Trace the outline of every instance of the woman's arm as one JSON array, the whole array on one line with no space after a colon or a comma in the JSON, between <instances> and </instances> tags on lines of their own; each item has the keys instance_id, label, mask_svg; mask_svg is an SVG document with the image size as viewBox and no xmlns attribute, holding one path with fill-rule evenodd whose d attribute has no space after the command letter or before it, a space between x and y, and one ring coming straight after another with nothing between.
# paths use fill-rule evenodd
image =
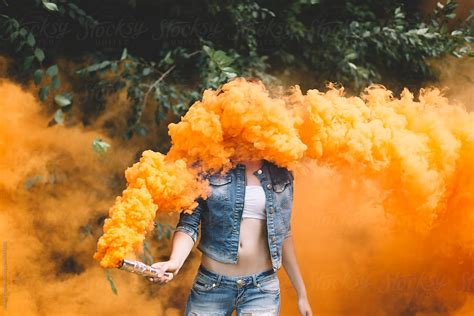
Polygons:
<instances>
[{"instance_id":1,"label":"woman's arm","mask_svg":"<svg viewBox=\"0 0 474 316\"><path fill-rule=\"evenodd\" d=\"M301 315L308 316L312 316L311 308L309 304L305 287L303 279L300 271L295 252L293 239L292 234L283 240L282 251L282 264L292 284L296 291L298 298L298 307Z\"/></svg>"},{"instance_id":2,"label":"woman's arm","mask_svg":"<svg viewBox=\"0 0 474 316\"><path fill-rule=\"evenodd\" d=\"M300 270L298 265L294 248L294 244L292 236L288 236L290 237L285 238L283 242L282 251L282 264L285 270L289 277L291 282L297 293L298 297L306 296L306 291Z\"/></svg>"},{"instance_id":3,"label":"woman's arm","mask_svg":"<svg viewBox=\"0 0 474 316\"><path fill-rule=\"evenodd\" d=\"M159 272L158 278L150 278L151 282L166 283L171 281L174 276L176 276L198 239L199 235L199 227L201 216L201 212L204 207L206 207L206 201L199 197L197 206L191 214L183 212L181 212L172 240L172 247L170 257L168 261L158 262L153 264L152 267L157 269ZM171 277L167 277L163 272L172 272Z\"/></svg>"},{"instance_id":4,"label":"woman's arm","mask_svg":"<svg viewBox=\"0 0 474 316\"><path fill-rule=\"evenodd\" d=\"M172 246L172 250L171 252L169 261L174 262L177 267L176 271L173 271L175 275L176 275L184 263L186 259L190 253L195 243L193 239L187 234L180 231L177 231L173 236Z\"/></svg>"},{"instance_id":5,"label":"woman's arm","mask_svg":"<svg viewBox=\"0 0 474 316\"><path fill-rule=\"evenodd\" d=\"M164 272L172 272L175 277L179 271L184 263L186 259L189 255L195 243L193 239L187 234L181 231L177 231L173 234L172 247L170 257L168 261L158 262L152 265L152 267L160 271L158 278L155 278L151 281L161 283L167 283L173 279L171 278L167 278Z\"/></svg>"}]
</instances>

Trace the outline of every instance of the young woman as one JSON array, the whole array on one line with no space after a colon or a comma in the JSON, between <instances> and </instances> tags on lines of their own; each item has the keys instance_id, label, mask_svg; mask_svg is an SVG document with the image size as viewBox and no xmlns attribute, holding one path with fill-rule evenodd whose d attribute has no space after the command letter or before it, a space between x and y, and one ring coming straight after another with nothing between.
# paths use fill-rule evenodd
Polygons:
<instances>
[{"instance_id":1,"label":"young woman","mask_svg":"<svg viewBox=\"0 0 474 316\"><path fill-rule=\"evenodd\" d=\"M243 161L225 174L213 174L208 177L212 192L206 200L199 199L199 204L192 214L181 213L172 242L172 251L168 261L153 264L161 273L158 278L149 279L153 282L166 283L176 276L198 239L198 227L201 223L201 238L197 247L203 254L199 268L186 304L186 315L230 315L235 310L237 315L280 315L280 287L276 271L283 265L298 296L298 307L301 315L307 316L312 315L304 284L296 258L291 231L290 220L293 202L293 176L287 169L278 167L269 161ZM171 278L167 278L164 272L172 272Z\"/></svg>"}]
</instances>

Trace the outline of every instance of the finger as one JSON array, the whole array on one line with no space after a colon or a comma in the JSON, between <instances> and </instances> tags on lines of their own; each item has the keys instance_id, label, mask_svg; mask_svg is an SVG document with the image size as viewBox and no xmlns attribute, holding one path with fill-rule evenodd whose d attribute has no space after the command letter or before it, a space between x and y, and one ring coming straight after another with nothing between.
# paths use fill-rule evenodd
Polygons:
<instances>
[{"instance_id":1,"label":"finger","mask_svg":"<svg viewBox=\"0 0 474 316\"><path fill-rule=\"evenodd\" d=\"M165 263L163 262L156 262L152 264L151 267L156 268L162 267L161 266Z\"/></svg>"},{"instance_id":2,"label":"finger","mask_svg":"<svg viewBox=\"0 0 474 316\"><path fill-rule=\"evenodd\" d=\"M170 281L170 279L171 281L173 277L169 275L173 275L169 273L164 273L166 274L162 274L164 275L160 278L161 282L166 283Z\"/></svg>"},{"instance_id":3,"label":"finger","mask_svg":"<svg viewBox=\"0 0 474 316\"><path fill-rule=\"evenodd\" d=\"M174 276L173 273L169 273L168 275L167 273L166 283L167 283L172 280L173 280Z\"/></svg>"},{"instance_id":4,"label":"finger","mask_svg":"<svg viewBox=\"0 0 474 316\"><path fill-rule=\"evenodd\" d=\"M151 267L155 269L161 269L161 267L163 264L162 262L158 262L151 265Z\"/></svg>"},{"instance_id":5,"label":"finger","mask_svg":"<svg viewBox=\"0 0 474 316\"><path fill-rule=\"evenodd\" d=\"M158 272L157 276L160 277L162 277L165 272L168 268L168 264L166 263L159 263L155 268Z\"/></svg>"}]
</instances>

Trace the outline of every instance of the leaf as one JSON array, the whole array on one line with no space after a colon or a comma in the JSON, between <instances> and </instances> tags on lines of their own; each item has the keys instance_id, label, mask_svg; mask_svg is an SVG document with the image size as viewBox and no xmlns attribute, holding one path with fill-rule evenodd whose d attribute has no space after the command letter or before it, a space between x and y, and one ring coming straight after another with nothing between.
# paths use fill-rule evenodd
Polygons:
<instances>
[{"instance_id":1,"label":"leaf","mask_svg":"<svg viewBox=\"0 0 474 316\"><path fill-rule=\"evenodd\" d=\"M171 51L169 51L166 55L164 59L163 60L164 63L168 65L170 65L174 63L174 61L172 57L171 56Z\"/></svg>"},{"instance_id":2,"label":"leaf","mask_svg":"<svg viewBox=\"0 0 474 316\"><path fill-rule=\"evenodd\" d=\"M205 45L204 44L202 48L211 58L214 52L211 48Z\"/></svg>"},{"instance_id":3,"label":"leaf","mask_svg":"<svg viewBox=\"0 0 474 316\"><path fill-rule=\"evenodd\" d=\"M427 33L428 29L429 28L420 28L422 29L418 29L416 32L416 34L421 35L423 35Z\"/></svg>"},{"instance_id":4,"label":"leaf","mask_svg":"<svg viewBox=\"0 0 474 316\"><path fill-rule=\"evenodd\" d=\"M51 11L58 11L58 8L56 4L51 2L45 1L47 0L42 0L43 4L45 8Z\"/></svg>"},{"instance_id":5,"label":"leaf","mask_svg":"<svg viewBox=\"0 0 474 316\"><path fill-rule=\"evenodd\" d=\"M46 70L48 71L46 71L49 76L52 77L56 76L58 73L58 67L56 64L51 66Z\"/></svg>"},{"instance_id":6,"label":"leaf","mask_svg":"<svg viewBox=\"0 0 474 316\"><path fill-rule=\"evenodd\" d=\"M111 69L113 72L117 72L118 68L118 66L117 62L113 62L111 65Z\"/></svg>"},{"instance_id":7,"label":"leaf","mask_svg":"<svg viewBox=\"0 0 474 316\"><path fill-rule=\"evenodd\" d=\"M127 49L128 48L124 48L124 51L123 49L122 54L120 60L122 61L126 59L128 54Z\"/></svg>"},{"instance_id":8,"label":"leaf","mask_svg":"<svg viewBox=\"0 0 474 316\"><path fill-rule=\"evenodd\" d=\"M63 125L64 123L64 112L60 109L59 109L55 112L54 116L54 120L59 124Z\"/></svg>"},{"instance_id":9,"label":"leaf","mask_svg":"<svg viewBox=\"0 0 474 316\"><path fill-rule=\"evenodd\" d=\"M109 270L105 270L106 276L106 278L111 288L112 292L116 295L118 295L118 292L113 279Z\"/></svg>"},{"instance_id":10,"label":"leaf","mask_svg":"<svg viewBox=\"0 0 474 316\"><path fill-rule=\"evenodd\" d=\"M34 84L38 86L41 82L44 74L44 71L41 69L37 69L34 73L33 75L34 79Z\"/></svg>"},{"instance_id":11,"label":"leaf","mask_svg":"<svg viewBox=\"0 0 474 316\"><path fill-rule=\"evenodd\" d=\"M29 70L27 69L31 68L32 64L34 60L34 56L27 56L24 60L23 66L23 70Z\"/></svg>"},{"instance_id":12,"label":"leaf","mask_svg":"<svg viewBox=\"0 0 474 316\"><path fill-rule=\"evenodd\" d=\"M36 43L36 41L34 35L30 32L27 37L27 43L30 47L34 47Z\"/></svg>"},{"instance_id":13,"label":"leaf","mask_svg":"<svg viewBox=\"0 0 474 316\"><path fill-rule=\"evenodd\" d=\"M348 64L352 69L357 70L357 66L354 64L350 62L348 62Z\"/></svg>"},{"instance_id":14,"label":"leaf","mask_svg":"<svg viewBox=\"0 0 474 316\"><path fill-rule=\"evenodd\" d=\"M453 55L458 58L462 58L463 56L463 55L456 51L453 51L452 54Z\"/></svg>"},{"instance_id":15,"label":"leaf","mask_svg":"<svg viewBox=\"0 0 474 316\"><path fill-rule=\"evenodd\" d=\"M45 59L45 55L43 50L39 48L36 48L34 52L35 57L37 58L39 62L41 62Z\"/></svg>"},{"instance_id":16,"label":"leaf","mask_svg":"<svg viewBox=\"0 0 474 316\"><path fill-rule=\"evenodd\" d=\"M218 64L219 67L225 67L231 64L234 60L235 59L227 55L226 54L224 51L218 50L213 54L212 58L215 63Z\"/></svg>"},{"instance_id":17,"label":"leaf","mask_svg":"<svg viewBox=\"0 0 474 316\"><path fill-rule=\"evenodd\" d=\"M104 61L100 63L99 66L100 69L103 69L109 66L111 63L110 61Z\"/></svg>"},{"instance_id":18,"label":"leaf","mask_svg":"<svg viewBox=\"0 0 474 316\"><path fill-rule=\"evenodd\" d=\"M225 76L229 79L231 79L237 76L237 72L234 68L230 67L225 67L221 69Z\"/></svg>"},{"instance_id":19,"label":"leaf","mask_svg":"<svg viewBox=\"0 0 474 316\"><path fill-rule=\"evenodd\" d=\"M39 91L39 96L41 101L44 102L47 98L49 91L49 86L47 85L43 86Z\"/></svg>"},{"instance_id":20,"label":"leaf","mask_svg":"<svg viewBox=\"0 0 474 316\"><path fill-rule=\"evenodd\" d=\"M17 31L15 31L11 33L10 36L10 41L12 41L12 42L16 40L18 38L19 32Z\"/></svg>"},{"instance_id":21,"label":"leaf","mask_svg":"<svg viewBox=\"0 0 474 316\"><path fill-rule=\"evenodd\" d=\"M110 144L106 143L106 142L99 138L95 138L92 143L92 147L93 151L97 153L102 154L106 153L109 148L110 148Z\"/></svg>"},{"instance_id":22,"label":"leaf","mask_svg":"<svg viewBox=\"0 0 474 316\"><path fill-rule=\"evenodd\" d=\"M59 76L58 77L57 75L52 78L51 88L54 89L58 89L60 85L60 81Z\"/></svg>"},{"instance_id":23,"label":"leaf","mask_svg":"<svg viewBox=\"0 0 474 316\"><path fill-rule=\"evenodd\" d=\"M345 57L346 60L353 60L357 59L358 56L356 52L352 52L348 54Z\"/></svg>"},{"instance_id":24,"label":"leaf","mask_svg":"<svg viewBox=\"0 0 474 316\"><path fill-rule=\"evenodd\" d=\"M145 76L146 76L150 74L151 72L151 68L144 68L142 73L144 77Z\"/></svg>"},{"instance_id":25,"label":"leaf","mask_svg":"<svg viewBox=\"0 0 474 316\"><path fill-rule=\"evenodd\" d=\"M61 107L65 107L71 104L72 103L71 99L70 99L63 95L56 95L54 98L55 103L59 106Z\"/></svg>"}]
</instances>

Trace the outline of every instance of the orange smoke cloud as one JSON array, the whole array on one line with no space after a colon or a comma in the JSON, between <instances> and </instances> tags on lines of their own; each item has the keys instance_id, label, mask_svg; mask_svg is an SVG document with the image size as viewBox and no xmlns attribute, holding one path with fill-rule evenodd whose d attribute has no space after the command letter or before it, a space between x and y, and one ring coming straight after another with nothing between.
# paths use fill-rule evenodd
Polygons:
<instances>
[{"instance_id":1,"label":"orange smoke cloud","mask_svg":"<svg viewBox=\"0 0 474 316\"><path fill-rule=\"evenodd\" d=\"M404 89L400 99L394 98L390 91L378 86L367 88L362 97L344 97L343 90L331 89L325 93L310 89L306 95L296 98L307 113L301 129L302 138L309 148L307 152L308 156L335 167L354 167L364 178L378 179L388 195L386 201L385 209L412 228L422 231L429 229L440 214L445 211L456 179L461 171L471 173L473 169L466 165L467 170L458 168L472 157L474 116L466 112L462 107L450 105L447 99L441 96L438 90L421 90L419 100L415 102L413 94ZM407 211L401 215L402 209Z\"/></svg>"},{"instance_id":2,"label":"orange smoke cloud","mask_svg":"<svg viewBox=\"0 0 474 316\"><path fill-rule=\"evenodd\" d=\"M110 218L106 219L104 225L104 235L99 239L97 251L93 258L101 261L102 266L108 268L117 267L125 257L132 256L141 249L146 233L152 229L157 210L161 212L185 209L190 212L198 204L195 202L196 194L205 197L205 183L197 180L197 175L187 168L186 163L181 160L170 163L165 161L165 156L147 149L143 154L139 162L126 170L125 175L129 185L116 200L115 204L109 211Z\"/></svg>"},{"instance_id":3,"label":"orange smoke cloud","mask_svg":"<svg viewBox=\"0 0 474 316\"><path fill-rule=\"evenodd\" d=\"M304 272L311 277L307 280L314 304L318 306L317 292L328 299L329 310L338 305L337 314L352 314L343 308L354 310L353 315L382 314L384 309L392 311L386 315L399 315L401 311L397 304L410 308L410 298L424 302L414 304L413 309L436 311L436 304L446 304L448 310L459 308L466 294L473 291L472 285L464 285L462 279L474 274L472 270L473 243L472 230L474 202L474 116L459 105L453 105L435 89L421 90L418 100L406 89L398 99L382 86L372 85L359 97L346 97L342 89L331 87L325 92L310 90L304 95L296 85L289 94L272 97L264 85L239 78L226 84L218 91L206 90L202 99L194 104L180 122L168 126L173 145L165 159L171 162L181 160L203 172L227 169L240 160L265 159L297 171L294 224L297 239L319 241L331 237L341 248L333 251L333 260L341 260L341 249L353 252L364 246L354 241L366 241L368 249L352 256L351 260L361 266L332 264L328 271L333 272L330 283L344 282L337 274L337 270L355 273L361 278L370 279L371 285L360 290L358 295L344 289L338 295L317 288L320 276L308 271L319 264L324 267L323 257L314 250L332 253L322 246L303 245L300 257L307 257ZM388 287L375 294L373 290L385 282L403 283L403 277L386 278L400 273L422 274L422 264L428 265L432 260L438 263L426 275L437 280L445 273L449 283L445 288L420 291L417 285L407 284L406 294ZM178 195L164 195L158 191L146 197L155 196L153 203L171 205L166 211L185 209L185 203L175 201ZM307 225L322 218L314 205L330 210L336 220L322 230ZM192 190L187 190L187 201L202 194L203 187L197 186ZM316 183L325 185L316 201L313 192ZM353 230L353 245L336 234L347 235ZM305 183L307 196L298 192L298 183ZM163 172L163 166L156 165L151 173L159 175ZM462 258L462 264L452 268L453 258ZM376 302L360 308L360 299ZM357 210L363 217L355 218L349 214ZM146 220L152 221L151 205ZM133 186L138 179L129 179L129 185ZM317 166L303 168L316 160ZM197 178L189 177L188 187ZM393 305L383 307L382 301ZM350 284L358 281L350 278Z\"/></svg>"},{"instance_id":4,"label":"orange smoke cloud","mask_svg":"<svg viewBox=\"0 0 474 316\"><path fill-rule=\"evenodd\" d=\"M217 171L229 168L237 161L245 159L266 159L274 161L280 165L289 167L301 159L306 148L299 138L295 125L297 118L286 108L283 100L269 97L269 93L261 83L251 83L241 78L223 86L221 91L206 90L201 101L196 102L178 124L170 124L169 131L172 141L172 146L166 158L160 154L149 151L144 152L141 160L126 172L128 187L109 212L109 216L104 225L104 235L100 240L94 258L101 260L101 265L109 268L118 266L125 257L130 256L139 249L153 222L156 210L175 211L191 211L195 206L195 199L200 196L204 197L207 190L207 183L198 180L196 170L186 167L196 165L202 172Z\"/></svg>"},{"instance_id":5,"label":"orange smoke cloud","mask_svg":"<svg viewBox=\"0 0 474 316\"><path fill-rule=\"evenodd\" d=\"M261 82L255 83L239 78L226 84L218 91L206 90L201 101L196 102L178 124L170 124L169 131L172 141L172 146L168 155L172 157L181 157L191 161L197 161L201 162L205 170L217 170L230 167L233 162L241 160L255 160L266 159L272 161L281 166L290 167L302 158L306 148L300 139L295 125L299 119L286 107L284 100L270 97L269 92Z\"/></svg>"},{"instance_id":6,"label":"orange smoke cloud","mask_svg":"<svg viewBox=\"0 0 474 316\"><path fill-rule=\"evenodd\" d=\"M113 213L122 216L121 227L128 227L130 205L137 206L140 227L147 227L153 209L157 210L161 222L168 220L164 212L192 206L191 198L198 197L202 188L194 175L206 169L232 165L234 159L268 157L295 170L295 202L292 224L298 257L315 315L364 315L469 316L474 313L473 216L474 178L473 115L461 106L451 104L435 90L425 90L417 102L407 91L398 99L381 87L371 87L359 98L344 97L342 90L331 89L324 93L312 90L304 94L295 90L287 96L273 97L259 84L235 81L223 87L222 92L206 91L209 102L202 100L199 111L193 110L174 126L173 147L165 159L158 153L146 153L125 177L129 183ZM119 292L118 296L112 293L100 267L93 262L90 255L97 241L93 234L83 234L89 226L94 227L118 191L108 183L118 170L124 170L138 148L135 142L117 144L103 135L84 127L66 128L59 126L47 128L48 120L41 115L44 109L31 93L8 81L1 81L0 86L2 117L0 127L0 237L8 246L6 282L8 302L7 315L114 315L118 314L179 315L197 267L197 257L192 254L178 278L164 288L154 287L145 281L120 271L111 271ZM296 297L286 276L280 271L282 279L282 315L296 315ZM90 150L91 141L98 136L110 142L112 155L102 160ZM170 250L162 243L156 252L164 255ZM132 255L134 246L115 256ZM150 184L162 183L167 189L155 188ZM172 179L178 175L189 175L186 180ZM142 192L143 197L130 195L129 191ZM258 96L261 103L253 102L253 96ZM186 192L181 201L178 192ZM449 93L457 94L454 85ZM260 128L248 128L253 124Z\"/></svg>"},{"instance_id":7,"label":"orange smoke cloud","mask_svg":"<svg viewBox=\"0 0 474 316\"><path fill-rule=\"evenodd\" d=\"M118 190L115 183L126 166L134 160L137 143L112 140L102 133L80 125L68 128L58 125L48 127L49 116L44 115L45 105L37 100L36 93L8 80L0 80L0 109L2 113L0 127L0 249L5 248L6 252L0 251L0 315L116 315L125 314L156 315L179 315L180 302L172 299L183 297L191 278L187 279L184 275L168 288L153 287L145 280L121 271L108 271L118 290L118 296L113 293L103 270L91 257L101 229L97 226ZM96 154L92 149L92 141L99 137L111 144L109 151L103 155ZM150 247L166 247L163 242L157 245L150 240ZM160 218L162 223L176 218ZM127 103L124 96L122 105Z\"/></svg>"}]
</instances>

